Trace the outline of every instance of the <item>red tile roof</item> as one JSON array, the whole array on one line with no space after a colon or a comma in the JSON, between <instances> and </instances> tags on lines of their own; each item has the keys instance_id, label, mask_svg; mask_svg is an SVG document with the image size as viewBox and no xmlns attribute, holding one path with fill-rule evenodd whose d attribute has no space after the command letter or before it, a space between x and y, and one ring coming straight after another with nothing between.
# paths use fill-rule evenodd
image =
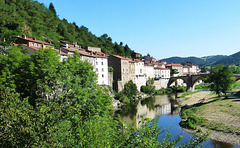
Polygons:
<instances>
[{"instance_id":1,"label":"red tile roof","mask_svg":"<svg viewBox=\"0 0 240 148\"><path fill-rule=\"evenodd\" d=\"M113 56L120 59L127 60L129 59L118 55L111 55Z\"/></svg>"},{"instance_id":2,"label":"red tile roof","mask_svg":"<svg viewBox=\"0 0 240 148\"><path fill-rule=\"evenodd\" d=\"M182 67L182 65L177 63L173 63L165 65L169 67L173 66Z\"/></svg>"},{"instance_id":3,"label":"red tile roof","mask_svg":"<svg viewBox=\"0 0 240 148\"><path fill-rule=\"evenodd\" d=\"M53 47L53 44L52 44L38 40L31 38L27 38L26 36L26 39L20 36L17 36L17 38L29 41L43 44L48 45L52 45Z\"/></svg>"},{"instance_id":4,"label":"red tile roof","mask_svg":"<svg viewBox=\"0 0 240 148\"><path fill-rule=\"evenodd\" d=\"M171 70L168 68L159 68L162 70Z\"/></svg>"}]
</instances>

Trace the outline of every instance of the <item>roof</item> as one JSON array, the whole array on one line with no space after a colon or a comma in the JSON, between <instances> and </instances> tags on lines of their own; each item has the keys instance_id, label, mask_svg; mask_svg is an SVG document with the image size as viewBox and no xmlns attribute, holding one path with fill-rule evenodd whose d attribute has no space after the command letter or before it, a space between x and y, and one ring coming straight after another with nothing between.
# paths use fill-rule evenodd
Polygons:
<instances>
[{"instance_id":1,"label":"roof","mask_svg":"<svg viewBox=\"0 0 240 148\"><path fill-rule=\"evenodd\" d=\"M35 39L37 38L27 38L26 36L26 39L20 36L17 36L17 38L29 41L43 44L48 45L52 45L52 46L54 45L43 41L37 40Z\"/></svg>"},{"instance_id":2,"label":"roof","mask_svg":"<svg viewBox=\"0 0 240 148\"><path fill-rule=\"evenodd\" d=\"M193 72L185 72L187 73L183 73L186 74L197 74Z\"/></svg>"},{"instance_id":3,"label":"roof","mask_svg":"<svg viewBox=\"0 0 240 148\"><path fill-rule=\"evenodd\" d=\"M135 62L143 62L143 61L138 59L134 59Z\"/></svg>"},{"instance_id":4,"label":"roof","mask_svg":"<svg viewBox=\"0 0 240 148\"><path fill-rule=\"evenodd\" d=\"M118 55L110 55L120 59L127 60L129 59Z\"/></svg>"},{"instance_id":5,"label":"roof","mask_svg":"<svg viewBox=\"0 0 240 148\"><path fill-rule=\"evenodd\" d=\"M106 54L102 53L101 55L97 54L99 52L89 52L81 50L77 50L75 51L81 54L81 55L93 57L102 58L107 58Z\"/></svg>"},{"instance_id":6,"label":"roof","mask_svg":"<svg viewBox=\"0 0 240 148\"><path fill-rule=\"evenodd\" d=\"M59 50L54 50L59 53L59 54L68 56L68 54L61 51L60 53L59 52Z\"/></svg>"},{"instance_id":7,"label":"roof","mask_svg":"<svg viewBox=\"0 0 240 148\"><path fill-rule=\"evenodd\" d=\"M172 64L168 64L165 66L169 67L173 66L182 67L182 65L177 63L170 63Z\"/></svg>"},{"instance_id":8,"label":"roof","mask_svg":"<svg viewBox=\"0 0 240 148\"><path fill-rule=\"evenodd\" d=\"M171 70L168 68L159 68L162 70Z\"/></svg>"}]
</instances>

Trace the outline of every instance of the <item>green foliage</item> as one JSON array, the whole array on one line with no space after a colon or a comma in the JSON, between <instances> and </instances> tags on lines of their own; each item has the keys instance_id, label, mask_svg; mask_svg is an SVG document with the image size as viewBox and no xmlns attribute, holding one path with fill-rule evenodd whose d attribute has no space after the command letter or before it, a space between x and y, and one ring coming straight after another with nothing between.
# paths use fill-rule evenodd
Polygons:
<instances>
[{"instance_id":1,"label":"green foliage","mask_svg":"<svg viewBox=\"0 0 240 148\"><path fill-rule=\"evenodd\" d=\"M210 84L206 83L202 83L197 85L196 84L195 89L209 89L210 88Z\"/></svg>"},{"instance_id":2,"label":"green foliage","mask_svg":"<svg viewBox=\"0 0 240 148\"><path fill-rule=\"evenodd\" d=\"M57 48L59 44L59 40L64 40L72 42L75 41L84 48L87 46L93 46L101 48L103 52L110 54L117 54L123 56L131 57L133 51L129 48L127 44L125 46L122 42L120 43L113 43L111 38L106 34L101 35L103 36L98 37L89 31L87 27L83 26L79 26L74 22L70 23L65 19L60 20L57 15L53 3L50 3L49 8L46 8L43 4L33 0L21 0L15 1L7 0L5 3L5 0L0 0L0 19L1 17L0 26L0 40L6 39L6 42L1 42L2 45L7 46L15 40L17 35L25 34L29 37L36 37L37 39L49 42L51 41Z\"/></svg>"},{"instance_id":3,"label":"green foliage","mask_svg":"<svg viewBox=\"0 0 240 148\"><path fill-rule=\"evenodd\" d=\"M195 114L198 110L198 108L196 107L192 107L194 108L186 109L181 112L182 120L180 123L180 125L186 128L192 129L196 129L196 125L197 125L204 122L204 119L200 117L195 116Z\"/></svg>"},{"instance_id":4,"label":"green foliage","mask_svg":"<svg viewBox=\"0 0 240 148\"><path fill-rule=\"evenodd\" d=\"M108 67L108 72L113 72L114 71L113 67Z\"/></svg>"},{"instance_id":5,"label":"green foliage","mask_svg":"<svg viewBox=\"0 0 240 148\"><path fill-rule=\"evenodd\" d=\"M138 92L136 84L132 82L134 81L131 80L129 81L124 85L124 89L118 93L117 93L115 97L117 98L115 99L117 99L125 104L129 104L129 103L134 101L137 96Z\"/></svg>"},{"instance_id":6,"label":"green foliage","mask_svg":"<svg viewBox=\"0 0 240 148\"><path fill-rule=\"evenodd\" d=\"M112 117L112 113L110 107L112 100L106 93L106 89L102 89L96 82L96 76L90 63L80 61L78 53L71 58L70 56L65 62L59 62L59 57L52 49L40 50L31 56L24 56L18 48L14 47L4 52L7 56L0 54L0 65L1 69L0 74L0 138L1 147L94 147L164 147L166 146L173 147L180 138L170 142L169 135L164 142L159 143L158 138L160 134L160 127L157 126L157 119L153 123L149 120L145 120L140 129L136 129L123 123L119 122ZM135 88L134 83L130 82L125 87L126 89ZM129 94L135 95L135 92L129 92L125 90L129 96Z\"/></svg>"},{"instance_id":7,"label":"green foliage","mask_svg":"<svg viewBox=\"0 0 240 148\"><path fill-rule=\"evenodd\" d=\"M143 92L147 94L153 94L155 92L154 79L152 78L148 78L147 83L146 81L146 86L141 86L141 92Z\"/></svg>"},{"instance_id":8,"label":"green foliage","mask_svg":"<svg viewBox=\"0 0 240 148\"><path fill-rule=\"evenodd\" d=\"M174 92L183 92L187 90L187 87L185 86L174 86L176 85L172 86L171 88L173 91Z\"/></svg>"},{"instance_id":9,"label":"green foliage","mask_svg":"<svg viewBox=\"0 0 240 148\"><path fill-rule=\"evenodd\" d=\"M233 73L229 66L218 65L211 67L211 72L206 81L210 83L210 89L214 91L220 96L220 93L224 93L226 96L227 91L231 90L233 88L233 84L235 80L233 76Z\"/></svg>"},{"instance_id":10,"label":"green foliage","mask_svg":"<svg viewBox=\"0 0 240 148\"><path fill-rule=\"evenodd\" d=\"M123 94L130 98L131 97L136 97L136 96L138 92L136 84L132 82L134 81L131 80L129 81L124 85L124 89L122 91Z\"/></svg>"},{"instance_id":11,"label":"green foliage","mask_svg":"<svg viewBox=\"0 0 240 148\"><path fill-rule=\"evenodd\" d=\"M170 73L172 77L174 74L178 74L179 73L177 69L171 69Z\"/></svg>"},{"instance_id":12,"label":"green foliage","mask_svg":"<svg viewBox=\"0 0 240 148\"><path fill-rule=\"evenodd\" d=\"M155 90L155 94L169 94L173 93L173 90L170 88L165 88L167 89L161 88L163 89Z\"/></svg>"}]
</instances>

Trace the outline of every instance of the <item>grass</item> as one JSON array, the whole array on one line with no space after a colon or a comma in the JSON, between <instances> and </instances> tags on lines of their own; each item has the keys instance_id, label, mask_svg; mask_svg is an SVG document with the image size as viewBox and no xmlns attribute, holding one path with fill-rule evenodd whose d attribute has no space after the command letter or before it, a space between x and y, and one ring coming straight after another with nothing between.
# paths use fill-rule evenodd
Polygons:
<instances>
[{"instance_id":1,"label":"grass","mask_svg":"<svg viewBox=\"0 0 240 148\"><path fill-rule=\"evenodd\" d=\"M200 104L196 104L192 107L188 109L183 110L182 113L183 123L181 123L182 126L186 128L195 129L199 126L203 126L208 128L208 129L227 132L228 133L236 133L240 134L240 99L235 98L231 97L227 98L227 99L223 97L218 98L214 96L213 97L209 99L204 103Z\"/></svg>"}]
</instances>

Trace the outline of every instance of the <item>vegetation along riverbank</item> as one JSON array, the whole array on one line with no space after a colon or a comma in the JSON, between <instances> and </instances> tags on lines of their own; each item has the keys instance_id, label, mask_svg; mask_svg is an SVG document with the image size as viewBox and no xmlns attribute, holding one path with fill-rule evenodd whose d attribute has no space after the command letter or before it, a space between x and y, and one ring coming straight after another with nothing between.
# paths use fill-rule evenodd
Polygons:
<instances>
[{"instance_id":1,"label":"vegetation along riverbank","mask_svg":"<svg viewBox=\"0 0 240 148\"><path fill-rule=\"evenodd\" d=\"M227 98L223 97L218 97L216 94L209 91L204 91L186 96L187 99L181 99L182 110L181 112L182 122L180 123L182 127L196 131L203 131L210 130L210 134L209 138L219 141L225 142L233 144L240 145L240 109L239 111L240 105L240 98L236 96L231 95L231 96ZM200 100L204 98L204 101ZM236 93L231 93L234 94Z\"/></svg>"}]
</instances>

